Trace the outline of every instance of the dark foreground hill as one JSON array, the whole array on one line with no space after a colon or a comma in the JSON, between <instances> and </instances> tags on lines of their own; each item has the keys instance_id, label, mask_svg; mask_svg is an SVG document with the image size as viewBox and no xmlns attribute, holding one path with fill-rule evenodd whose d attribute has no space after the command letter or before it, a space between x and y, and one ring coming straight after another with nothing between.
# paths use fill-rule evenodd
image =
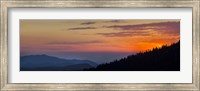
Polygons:
<instances>
[{"instance_id":1,"label":"dark foreground hill","mask_svg":"<svg viewBox=\"0 0 200 91\"><path fill-rule=\"evenodd\" d=\"M121 60L116 60L112 62L98 65L96 68L85 69L85 70L94 71L180 71L180 40L179 42L172 44L169 46L163 46L160 48L154 48L151 50L141 53L135 54L137 55L132 55L128 56L125 58L119 59Z\"/></svg>"},{"instance_id":2,"label":"dark foreground hill","mask_svg":"<svg viewBox=\"0 0 200 91\"><path fill-rule=\"evenodd\" d=\"M51 56L45 55L28 55L30 56L26 56L20 57L20 71L76 71L96 67L97 65L97 64L91 61L87 60L68 59L63 59Z\"/></svg>"}]
</instances>

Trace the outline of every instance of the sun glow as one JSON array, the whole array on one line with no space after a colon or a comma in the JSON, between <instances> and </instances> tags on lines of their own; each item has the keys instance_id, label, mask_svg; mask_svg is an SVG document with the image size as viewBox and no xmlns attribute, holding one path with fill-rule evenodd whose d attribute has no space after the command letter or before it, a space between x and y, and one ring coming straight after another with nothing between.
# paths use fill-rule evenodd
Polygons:
<instances>
[{"instance_id":1,"label":"sun glow","mask_svg":"<svg viewBox=\"0 0 200 91\"><path fill-rule=\"evenodd\" d=\"M157 47L161 47L164 45L169 45L172 43L177 42L180 38L180 24L179 20L20 20L20 41L21 53L48 52L105 52L138 52L148 50Z\"/></svg>"}]
</instances>

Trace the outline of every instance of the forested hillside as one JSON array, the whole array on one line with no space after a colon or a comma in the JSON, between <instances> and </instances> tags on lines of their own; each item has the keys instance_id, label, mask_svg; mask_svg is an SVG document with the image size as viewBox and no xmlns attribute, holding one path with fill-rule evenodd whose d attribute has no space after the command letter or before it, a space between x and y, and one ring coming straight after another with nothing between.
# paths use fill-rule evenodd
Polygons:
<instances>
[{"instance_id":1,"label":"forested hillside","mask_svg":"<svg viewBox=\"0 0 200 91\"><path fill-rule=\"evenodd\" d=\"M170 46L164 45L160 48L154 48L145 52L137 53L138 54L128 56L124 58L118 60L114 60L113 62L101 64L99 65L95 68L86 69L86 70L95 71L180 71L180 41L177 41L179 42L169 45Z\"/></svg>"}]
</instances>

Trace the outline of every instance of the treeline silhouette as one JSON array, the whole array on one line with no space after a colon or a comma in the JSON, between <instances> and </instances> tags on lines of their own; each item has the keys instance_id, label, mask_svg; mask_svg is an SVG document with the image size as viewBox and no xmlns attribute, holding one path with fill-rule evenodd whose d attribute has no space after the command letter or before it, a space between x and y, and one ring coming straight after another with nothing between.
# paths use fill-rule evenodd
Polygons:
<instances>
[{"instance_id":1,"label":"treeline silhouette","mask_svg":"<svg viewBox=\"0 0 200 91\"><path fill-rule=\"evenodd\" d=\"M85 69L85 71L180 71L180 40L176 43L174 43L168 46L167 45L163 45L161 48L153 48L152 50L148 50L145 52L141 52L134 55L131 55L124 58L118 60L114 60L113 62L101 64L99 65L95 68Z\"/></svg>"}]
</instances>

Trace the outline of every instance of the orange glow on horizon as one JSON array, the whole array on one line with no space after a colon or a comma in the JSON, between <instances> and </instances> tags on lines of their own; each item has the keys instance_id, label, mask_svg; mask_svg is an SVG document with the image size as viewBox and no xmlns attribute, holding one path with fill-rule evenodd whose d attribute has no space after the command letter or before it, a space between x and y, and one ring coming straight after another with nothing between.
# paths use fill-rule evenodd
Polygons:
<instances>
[{"instance_id":1,"label":"orange glow on horizon","mask_svg":"<svg viewBox=\"0 0 200 91\"><path fill-rule=\"evenodd\" d=\"M20 20L20 43L21 53L27 53L31 52L35 53L44 52L135 52L142 52L156 47L160 47L164 45L169 45L176 42L180 40L180 20L120 20L116 21L112 20Z\"/></svg>"}]
</instances>

